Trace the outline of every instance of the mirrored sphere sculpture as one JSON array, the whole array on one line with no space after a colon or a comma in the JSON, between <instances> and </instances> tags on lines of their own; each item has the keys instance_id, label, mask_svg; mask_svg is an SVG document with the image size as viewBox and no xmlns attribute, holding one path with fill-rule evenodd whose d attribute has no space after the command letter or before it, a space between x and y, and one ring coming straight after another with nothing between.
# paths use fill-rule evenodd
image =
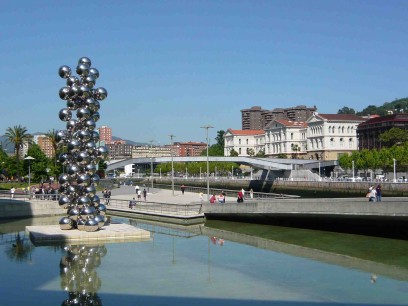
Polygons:
<instances>
[{"instance_id":1,"label":"mirrored sphere sculpture","mask_svg":"<svg viewBox=\"0 0 408 306\"><path fill-rule=\"evenodd\" d=\"M105 222L106 207L100 203L99 197L95 195L97 185L100 179L97 173L97 165L105 160L108 155L108 149L104 146L95 145L99 142L99 134L96 130L96 123L100 118L100 101L105 100L109 94L104 87L94 88L96 81L100 76L98 69L91 67L92 61L87 57L80 57L77 66L73 69L66 65L61 66L58 71L59 76L64 79L65 86L60 89L58 93L60 98L64 101L64 107L59 111L58 116L60 120L66 123L66 130L57 131L56 138L59 147L66 151L59 155L59 160L64 166L66 173L60 175L58 180L61 185L59 190L61 194L59 205L67 209L67 216L62 218L59 223L62 230L76 229L84 231L97 231ZM76 72L78 76L71 75Z\"/></svg>"}]
</instances>

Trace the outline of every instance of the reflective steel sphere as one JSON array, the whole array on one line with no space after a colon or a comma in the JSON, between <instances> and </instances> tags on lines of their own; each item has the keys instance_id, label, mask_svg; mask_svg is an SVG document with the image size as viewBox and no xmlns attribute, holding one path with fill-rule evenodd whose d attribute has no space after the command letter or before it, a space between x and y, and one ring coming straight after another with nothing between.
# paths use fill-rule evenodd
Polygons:
<instances>
[{"instance_id":1,"label":"reflective steel sphere","mask_svg":"<svg viewBox=\"0 0 408 306\"><path fill-rule=\"evenodd\" d=\"M77 110L77 114L76 114L78 119L83 120L85 120L90 119L91 115L90 111L88 110L90 109L85 108L81 108Z\"/></svg>"},{"instance_id":2,"label":"reflective steel sphere","mask_svg":"<svg viewBox=\"0 0 408 306\"><path fill-rule=\"evenodd\" d=\"M84 191L86 195L88 195L91 199L92 202L92 199L95 195L96 194L96 190L95 186L94 186L90 185L92 186L87 186ZM92 203L94 204L93 201Z\"/></svg>"},{"instance_id":3,"label":"reflective steel sphere","mask_svg":"<svg viewBox=\"0 0 408 306\"><path fill-rule=\"evenodd\" d=\"M85 171L91 175L95 174L96 170L96 165L92 163L89 164L85 166Z\"/></svg>"},{"instance_id":4,"label":"reflective steel sphere","mask_svg":"<svg viewBox=\"0 0 408 306\"><path fill-rule=\"evenodd\" d=\"M78 65L83 64L85 64L89 66L90 68L91 66L91 60L87 57L81 57L78 61Z\"/></svg>"},{"instance_id":5,"label":"reflective steel sphere","mask_svg":"<svg viewBox=\"0 0 408 306\"><path fill-rule=\"evenodd\" d=\"M71 120L72 116L72 114L70 110L66 108L62 109L61 109L59 113L59 117L61 121L65 121L66 122L70 120Z\"/></svg>"},{"instance_id":6,"label":"reflective steel sphere","mask_svg":"<svg viewBox=\"0 0 408 306\"><path fill-rule=\"evenodd\" d=\"M59 204L61 207L65 207L70 204L72 203L70 198L67 196L61 196L59 199Z\"/></svg>"},{"instance_id":7,"label":"reflective steel sphere","mask_svg":"<svg viewBox=\"0 0 408 306\"><path fill-rule=\"evenodd\" d=\"M96 127L96 124L94 120L92 119L88 119L90 120L86 120L85 125L85 126L89 131L93 131ZM91 139L86 140L88 141Z\"/></svg>"},{"instance_id":8,"label":"reflective steel sphere","mask_svg":"<svg viewBox=\"0 0 408 306\"><path fill-rule=\"evenodd\" d=\"M99 204L98 208L97 206L97 212L98 210L99 214L104 216L105 214L106 216L106 211L107 209L105 205L103 204Z\"/></svg>"},{"instance_id":9,"label":"reflective steel sphere","mask_svg":"<svg viewBox=\"0 0 408 306\"><path fill-rule=\"evenodd\" d=\"M106 147L102 146L101 146L97 148L97 156L104 158L106 158L108 154L108 149Z\"/></svg>"},{"instance_id":10,"label":"reflective steel sphere","mask_svg":"<svg viewBox=\"0 0 408 306\"><path fill-rule=\"evenodd\" d=\"M56 140L57 144L62 143L66 140L66 135L65 131L61 130L55 132L55 142Z\"/></svg>"},{"instance_id":11,"label":"reflective steel sphere","mask_svg":"<svg viewBox=\"0 0 408 306\"><path fill-rule=\"evenodd\" d=\"M88 76L89 72L89 65L81 63L82 64L80 64L76 67L76 71L79 76L84 77Z\"/></svg>"},{"instance_id":12,"label":"reflective steel sphere","mask_svg":"<svg viewBox=\"0 0 408 306\"><path fill-rule=\"evenodd\" d=\"M89 71L89 75L92 75L95 79L95 80L99 78L99 73L98 69L94 68L90 68Z\"/></svg>"},{"instance_id":13,"label":"reflective steel sphere","mask_svg":"<svg viewBox=\"0 0 408 306\"><path fill-rule=\"evenodd\" d=\"M59 184L64 185L69 184L71 181L71 179L69 175L67 174L63 174L59 176L58 180Z\"/></svg>"},{"instance_id":14,"label":"reflective steel sphere","mask_svg":"<svg viewBox=\"0 0 408 306\"><path fill-rule=\"evenodd\" d=\"M64 65L59 68L58 73L61 78L65 78L65 79L69 77L70 77L71 73L71 68L69 66L65 65Z\"/></svg>"},{"instance_id":15,"label":"reflective steel sphere","mask_svg":"<svg viewBox=\"0 0 408 306\"><path fill-rule=\"evenodd\" d=\"M91 199L91 203L95 206L97 206L101 205L100 203L100 199L98 195L94 195Z\"/></svg>"},{"instance_id":16,"label":"reflective steel sphere","mask_svg":"<svg viewBox=\"0 0 408 306\"><path fill-rule=\"evenodd\" d=\"M93 121L97 122L100 118L100 116L99 112L94 112L91 117Z\"/></svg>"},{"instance_id":17,"label":"reflective steel sphere","mask_svg":"<svg viewBox=\"0 0 408 306\"><path fill-rule=\"evenodd\" d=\"M98 227L100 228L104 226L105 222L105 217L101 215L96 215L94 218L94 220L98 223Z\"/></svg>"},{"instance_id":18,"label":"reflective steel sphere","mask_svg":"<svg viewBox=\"0 0 408 306\"><path fill-rule=\"evenodd\" d=\"M89 232L93 232L98 230L99 228L98 222L93 219L90 219L85 222L85 231Z\"/></svg>"},{"instance_id":19,"label":"reflective steel sphere","mask_svg":"<svg viewBox=\"0 0 408 306\"><path fill-rule=\"evenodd\" d=\"M69 76L71 77L67 78L67 82L66 83L68 87L70 87L74 85L78 86L80 83L80 81L78 77L74 76Z\"/></svg>"},{"instance_id":20,"label":"reflective steel sphere","mask_svg":"<svg viewBox=\"0 0 408 306\"><path fill-rule=\"evenodd\" d=\"M81 231L84 231L85 230L85 226L86 220L82 219L84 218L79 217L77 220L76 225L77 229Z\"/></svg>"},{"instance_id":21,"label":"reflective steel sphere","mask_svg":"<svg viewBox=\"0 0 408 306\"><path fill-rule=\"evenodd\" d=\"M93 174L90 179L91 179L91 182L96 185L97 184L99 183L100 179L99 175L97 174Z\"/></svg>"},{"instance_id":22,"label":"reflective steel sphere","mask_svg":"<svg viewBox=\"0 0 408 306\"><path fill-rule=\"evenodd\" d=\"M102 87L98 88L94 91L94 98L101 101L105 99L106 98L108 94L106 89Z\"/></svg>"},{"instance_id":23,"label":"reflective steel sphere","mask_svg":"<svg viewBox=\"0 0 408 306\"><path fill-rule=\"evenodd\" d=\"M63 100L67 100L69 99L69 95L70 89L69 87L62 87L59 92L59 97Z\"/></svg>"},{"instance_id":24,"label":"reflective steel sphere","mask_svg":"<svg viewBox=\"0 0 408 306\"><path fill-rule=\"evenodd\" d=\"M73 153L78 152L80 149L80 145L81 145L80 141L74 139L70 141L67 146L68 152Z\"/></svg>"},{"instance_id":25,"label":"reflective steel sphere","mask_svg":"<svg viewBox=\"0 0 408 306\"><path fill-rule=\"evenodd\" d=\"M62 217L64 218L60 219L59 223L61 231L62 230L69 230L73 228L73 223L71 219L67 217Z\"/></svg>"},{"instance_id":26,"label":"reflective steel sphere","mask_svg":"<svg viewBox=\"0 0 408 306\"><path fill-rule=\"evenodd\" d=\"M80 213L79 209L76 207L74 207L68 210L68 212L69 218L74 221L77 221Z\"/></svg>"},{"instance_id":27,"label":"reflective steel sphere","mask_svg":"<svg viewBox=\"0 0 408 306\"><path fill-rule=\"evenodd\" d=\"M85 186L85 187L90 185L91 181L91 179L89 175L87 174L79 174L77 180L77 184L81 186Z\"/></svg>"}]
</instances>

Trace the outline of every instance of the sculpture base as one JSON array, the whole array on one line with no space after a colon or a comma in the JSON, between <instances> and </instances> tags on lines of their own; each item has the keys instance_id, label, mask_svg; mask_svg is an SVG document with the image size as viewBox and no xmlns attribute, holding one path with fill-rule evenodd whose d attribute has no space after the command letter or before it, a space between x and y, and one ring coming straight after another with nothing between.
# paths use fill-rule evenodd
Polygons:
<instances>
[{"instance_id":1,"label":"sculpture base","mask_svg":"<svg viewBox=\"0 0 408 306\"><path fill-rule=\"evenodd\" d=\"M104 226L97 231L93 232L80 231L76 229L68 230L61 230L59 225L33 226L26 226L26 231L28 231L32 242L35 246L42 245L69 244L99 244L123 242L133 242L151 240L150 232L127 224L110 224Z\"/></svg>"}]
</instances>

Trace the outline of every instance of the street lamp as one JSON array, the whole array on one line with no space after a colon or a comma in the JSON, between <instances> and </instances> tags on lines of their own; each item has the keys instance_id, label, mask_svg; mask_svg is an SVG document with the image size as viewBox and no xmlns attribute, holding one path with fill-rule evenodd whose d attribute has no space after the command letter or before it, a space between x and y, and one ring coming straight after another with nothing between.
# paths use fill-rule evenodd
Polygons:
<instances>
[{"instance_id":1,"label":"street lamp","mask_svg":"<svg viewBox=\"0 0 408 306\"><path fill-rule=\"evenodd\" d=\"M206 135L207 149L206 153L207 161L206 159L207 167L207 200L209 200L209 153L209 143L208 132L209 128L213 128L213 126L209 125L208 125L200 127L206 129Z\"/></svg>"},{"instance_id":2,"label":"street lamp","mask_svg":"<svg viewBox=\"0 0 408 306\"><path fill-rule=\"evenodd\" d=\"M354 182L355 181L355 177L354 164L354 160L352 160L352 181Z\"/></svg>"},{"instance_id":3,"label":"street lamp","mask_svg":"<svg viewBox=\"0 0 408 306\"><path fill-rule=\"evenodd\" d=\"M394 178L394 182L396 182L397 181L396 176L396 160L397 159L393 158L393 166Z\"/></svg>"},{"instance_id":4,"label":"street lamp","mask_svg":"<svg viewBox=\"0 0 408 306\"><path fill-rule=\"evenodd\" d=\"M150 151L151 155L151 187L152 191L151 191L153 194L153 152L152 147L154 140L150 140L151 147L150 145L151 153Z\"/></svg>"},{"instance_id":5,"label":"street lamp","mask_svg":"<svg viewBox=\"0 0 408 306\"><path fill-rule=\"evenodd\" d=\"M29 173L28 177L29 175L28 191L29 196L31 199L31 187L30 189L31 181L31 161L36 159L30 156L28 156L23 159L28 160L29 166Z\"/></svg>"},{"instance_id":6,"label":"street lamp","mask_svg":"<svg viewBox=\"0 0 408 306\"><path fill-rule=\"evenodd\" d=\"M172 188L172 196L174 196L174 172L173 155L173 138L176 136L172 134L169 135L171 142L171 172Z\"/></svg>"}]
</instances>

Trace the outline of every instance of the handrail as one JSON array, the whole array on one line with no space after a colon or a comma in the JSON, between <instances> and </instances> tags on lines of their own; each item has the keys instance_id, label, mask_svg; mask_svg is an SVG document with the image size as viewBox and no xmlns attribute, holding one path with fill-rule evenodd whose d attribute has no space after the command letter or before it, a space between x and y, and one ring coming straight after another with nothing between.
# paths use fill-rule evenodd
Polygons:
<instances>
[{"instance_id":1,"label":"handrail","mask_svg":"<svg viewBox=\"0 0 408 306\"><path fill-rule=\"evenodd\" d=\"M157 202L141 201L135 201L136 205L132 208L129 207L130 200L113 199L109 199L109 201L105 202L108 208L127 210L136 212L166 214L166 215L189 216L201 214L201 208L202 204L173 204Z\"/></svg>"}]
</instances>

